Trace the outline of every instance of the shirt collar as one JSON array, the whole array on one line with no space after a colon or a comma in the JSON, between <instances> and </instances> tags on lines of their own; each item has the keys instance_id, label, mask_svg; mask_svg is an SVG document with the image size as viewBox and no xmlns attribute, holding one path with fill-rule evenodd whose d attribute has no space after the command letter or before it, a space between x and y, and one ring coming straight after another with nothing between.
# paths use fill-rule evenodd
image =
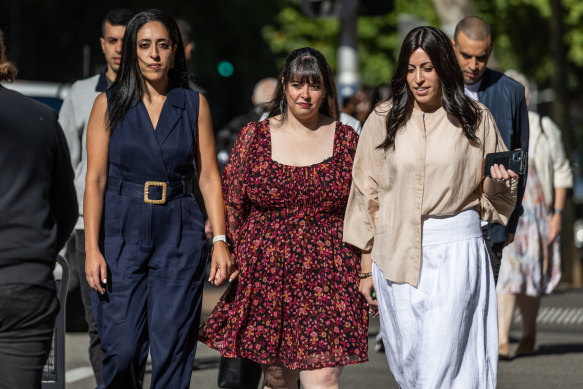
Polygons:
<instances>
[{"instance_id":1,"label":"shirt collar","mask_svg":"<svg viewBox=\"0 0 583 389\"><path fill-rule=\"evenodd\" d=\"M98 92L103 92L107 90L111 84L109 80L108 80L106 76L107 66L104 66L101 71L99 75L98 81L96 85L95 90Z\"/></svg>"}]
</instances>

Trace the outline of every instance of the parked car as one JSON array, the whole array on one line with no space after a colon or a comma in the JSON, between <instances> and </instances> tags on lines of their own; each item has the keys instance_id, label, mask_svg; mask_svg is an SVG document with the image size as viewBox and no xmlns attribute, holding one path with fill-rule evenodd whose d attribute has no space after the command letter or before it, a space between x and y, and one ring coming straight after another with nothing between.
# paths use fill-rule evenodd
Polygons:
<instances>
[{"instance_id":1,"label":"parked car","mask_svg":"<svg viewBox=\"0 0 583 389\"><path fill-rule=\"evenodd\" d=\"M2 83L2 85L8 89L11 89L44 103L53 109L58 112L70 88L70 84L62 83L40 81L17 80L11 83Z\"/></svg>"}]
</instances>

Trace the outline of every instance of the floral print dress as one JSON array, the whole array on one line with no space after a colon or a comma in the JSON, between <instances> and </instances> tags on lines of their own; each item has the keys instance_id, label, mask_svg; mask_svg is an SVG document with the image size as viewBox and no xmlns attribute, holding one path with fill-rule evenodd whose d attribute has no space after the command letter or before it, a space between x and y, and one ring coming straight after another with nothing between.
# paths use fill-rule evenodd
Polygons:
<instances>
[{"instance_id":1,"label":"floral print dress","mask_svg":"<svg viewBox=\"0 0 583 389\"><path fill-rule=\"evenodd\" d=\"M547 246L547 233L549 213L546 206L543 189L537 174L534 161L530 159L525 193L522 203L524 211L519 221L513 243L504 248L497 288L497 293L516 294L525 294L532 297L536 297L551 293L558 283L561 277L561 266L559 244L558 238Z\"/></svg>"},{"instance_id":2,"label":"floral print dress","mask_svg":"<svg viewBox=\"0 0 583 389\"><path fill-rule=\"evenodd\" d=\"M259 122L251 122L242 131L237 140L223 176L228 236L232 243L233 257L241 273L220 300L209 318L201 328L199 340L228 357L243 357L265 364L275 364L279 359L286 368L303 370L346 365L367 361L367 333L368 319L365 300L358 291L359 251L342 242L343 220L351 183L351 172L358 136L351 127L336 122L333 157L310 166L288 166L272 160L269 119Z\"/></svg>"}]
</instances>

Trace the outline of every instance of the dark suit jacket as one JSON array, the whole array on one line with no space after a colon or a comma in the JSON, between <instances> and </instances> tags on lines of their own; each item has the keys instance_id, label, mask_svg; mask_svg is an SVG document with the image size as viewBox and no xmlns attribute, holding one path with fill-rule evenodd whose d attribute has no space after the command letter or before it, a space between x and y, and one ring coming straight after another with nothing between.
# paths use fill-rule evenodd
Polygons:
<instances>
[{"instance_id":1,"label":"dark suit jacket","mask_svg":"<svg viewBox=\"0 0 583 389\"><path fill-rule=\"evenodd\" d=\"M54 282L52 275L56 256L67 240L75 224L78 214L76 194L73 182L73 173L66 141L54 111L43 104L26 97L16 92L0 86L0 284L13 283L37 284L51 286L49 282Z\"/></svg>"},{"instance_id":2,"label":"dark suit jacket","mask_svg":"<svg viewBox=\"0 0 583 389\"><path fill-rule=\"evenodd\" d=\"M490 69L486 69L478 93L478 98L491 112L505 143L509 150L520 149L528 152L529 138L529 124L524 87L520 84L503 74ZM519 180L516 207L506 227L495 223L489 225L489 233L493 243L499 243L507 241L509 233L515 233L519 216L523 214L522 199L525 191L527 174L525 173Z\"/></svg>"}]
</instances>

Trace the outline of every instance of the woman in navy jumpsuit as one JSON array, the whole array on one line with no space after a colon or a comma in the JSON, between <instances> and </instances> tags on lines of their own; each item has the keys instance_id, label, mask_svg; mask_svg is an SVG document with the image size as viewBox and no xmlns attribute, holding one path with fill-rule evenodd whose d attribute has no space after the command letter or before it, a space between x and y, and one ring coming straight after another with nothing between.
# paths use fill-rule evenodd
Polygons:
<instances>
[{"instance_id":1,"label":"woman in navy jumpsuit","mask_svg":"<svg viewBox=\"0 0 583 389\"><path fill-rule=\"evenodd\" d=\"M88 159L84 211L86 223L86 273L88 282L93 289L93 308L105 354L102 365L103 388L139 388L139 373L145 365L149 348L152 360L151 388L189 388L196 345L205 268L203 256L205 244L204 221L191 192L192 180L196 179L194 161L198 167L198 180L215 235L210 280L218 286L231 274L233 267L224 239L225 225L220 178L217 167L209 107L204 97L187 88L186 68L182 41L175 21L156 9L138 14L129 22L124 36L122 61L117 79L108 92L97 97L90 119L87 139Z\"/></svg>"}]
</instances>

